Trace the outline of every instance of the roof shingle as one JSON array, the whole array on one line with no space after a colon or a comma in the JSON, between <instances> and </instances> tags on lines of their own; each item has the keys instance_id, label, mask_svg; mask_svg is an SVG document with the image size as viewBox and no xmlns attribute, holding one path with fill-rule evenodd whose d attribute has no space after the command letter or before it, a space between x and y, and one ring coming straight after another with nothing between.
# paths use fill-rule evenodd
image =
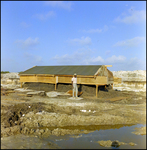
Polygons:
<instances>
[{"instance_id":1,"label":"roof shingle","mask_svg":"<svg viewBox=\"0 0 147 150\"><path fill-rule=\"evenodd\" d=\"M46 74L61 75L73 75L75 73L78 75L84 75L93 76L102 65L73 65L69 66L36 66L25 71L20 73L20 75L27 74Z\"/></svg>"}]
</instances>

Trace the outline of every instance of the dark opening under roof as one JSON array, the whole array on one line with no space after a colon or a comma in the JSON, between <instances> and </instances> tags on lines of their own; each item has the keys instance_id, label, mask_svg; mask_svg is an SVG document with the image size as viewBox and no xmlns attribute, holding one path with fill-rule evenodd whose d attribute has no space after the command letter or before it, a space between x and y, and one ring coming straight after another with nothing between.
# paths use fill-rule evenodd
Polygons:
<instances>
[{"instance_id":1,"label":"dark opening under roof","mask_svg":"<svg viewBox=\"0 0 147 150\"><path fill-rule=\"evenodd\" d=\"M78 75L86 75L93 76L102 65L72 65L70 66L36 66L29 69L25 71L20 73L20 75L27 74L45 74L60 75L73 75L75 73Z\"/></svg>"}]
</instances>

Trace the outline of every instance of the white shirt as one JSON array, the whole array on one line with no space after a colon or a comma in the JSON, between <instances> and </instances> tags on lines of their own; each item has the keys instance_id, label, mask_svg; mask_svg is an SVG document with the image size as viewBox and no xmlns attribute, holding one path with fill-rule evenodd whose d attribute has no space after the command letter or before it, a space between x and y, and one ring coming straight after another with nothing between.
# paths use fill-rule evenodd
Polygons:
<instances>
[{"instance_id":1,"label":"white shirt","mask_svg":"<svg viewBox=\"0 0 147 150\"><path fill-rule=\"evenodd\" d=\"M77 83L77 78L73 77L72 79L73 83Z\"/></svg>"}]
</instances>

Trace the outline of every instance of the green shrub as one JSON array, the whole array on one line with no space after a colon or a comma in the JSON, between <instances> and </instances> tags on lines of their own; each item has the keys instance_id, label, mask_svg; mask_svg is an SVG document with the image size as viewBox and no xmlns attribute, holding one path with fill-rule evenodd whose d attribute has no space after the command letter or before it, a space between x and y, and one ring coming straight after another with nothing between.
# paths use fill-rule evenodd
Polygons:
<instances>
[{"instance_id":1,"label":"green shrub","mask_svg":"<svg viewBox=\"0 0 147 150\"><path fill-rule=\"evenodd\" d=\"M11 73L8 71L1 71L1 74L7 73Z\"/></svg>"}]
</instances>

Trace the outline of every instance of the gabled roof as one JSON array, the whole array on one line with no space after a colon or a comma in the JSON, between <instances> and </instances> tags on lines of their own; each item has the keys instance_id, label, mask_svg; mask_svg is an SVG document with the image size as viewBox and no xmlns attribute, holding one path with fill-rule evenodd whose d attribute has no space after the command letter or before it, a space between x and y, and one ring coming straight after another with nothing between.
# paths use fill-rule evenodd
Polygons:
<instances>
[{"instance_id":1,"label":"gabled roof","mask_svg":"<svg viewBox=\"0 0 147 150\"><path fill-rule=\"evenodd\" d=\"M78 75L84 75L93 76L102 65L72 65L70 66L36 66L29 69L25 71L20 73L20 75L27 74L45 74L60 75L73 75L75 73Z\"/></svg>"}]
</instances>

